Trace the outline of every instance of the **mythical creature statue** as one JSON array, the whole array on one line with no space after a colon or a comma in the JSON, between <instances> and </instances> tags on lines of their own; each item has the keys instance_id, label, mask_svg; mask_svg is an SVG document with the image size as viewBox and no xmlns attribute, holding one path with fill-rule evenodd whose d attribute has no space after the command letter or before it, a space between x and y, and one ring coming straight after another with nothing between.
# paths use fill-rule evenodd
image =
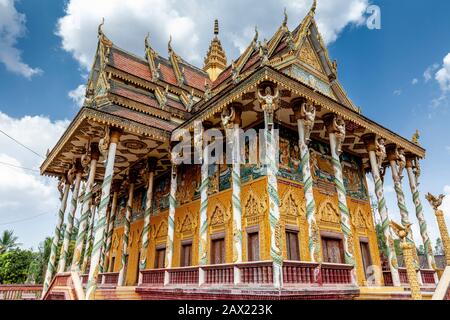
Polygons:
<instances>
[{"instance_id":1,"label":"mythical creature statue","mask_svg":"<svg viewBox=\"0 0 450 320\"><path fill-rule=\"evenodd\" d=\"M439 207L442 203L443 200L445 196L444 194L441 194L437 197L433 196L431 193L427 193L427 194L425 197L428 201L435 211L437 211Z\"/></svg>"},{"instance_id":2,"label":"mythical creature statue","mask_svg":"<svg viewBox=\"0 0 450 320\"><path fill-rule=\"evenodd\" d=\"M205 82L205 86L204 97L205 101L209 100L212 96L211 86L209 82L206 79Z\"/></svg>"},{"instance_id":3,"label":"mythical creature statue","mask_svg":"<svg viewBox=\"0 0 450 320\"><path fill-rule=\"evenodd\" d=\"M62 200L64 191L64 187L66 183L66 178L65 176L61 176L59 179L57 189L58 187L58 191L60 195L60 198L58 199Z\"/></svg>"},{"instance_id":4,"label":"mythical creature statue","mask_svg":"<svg viewBox=\"0 0 450 320\"><path fill-rule=\"evenodd\" d=\"M265 114L267 118L266 120L268 125L272 125L273 123L273 115L278 106L277 105L277 100L279 96L279 92L277 87L275 90L275 92L272 96L272 89L270 86L266 86L264 90L265 94L266 95L262 96L259 90L257 90L257 92L258 98L261 104L261 107Z\"/></svg>"},{"instance_id":5,"label":"mythical creature statue","mask_svg":"<svg viewBox=\"0 0 450 320\"><path fill-rule=\"evenodd\" d=\"M192 89L192 90L188 97L187 111L190 112L191 112L192 108L194 104L194 89Z\"/></svg>"},{"instance_id":6,"label":"mythical creature statue","mask_svg":"<svg viewBox=\"0 0 450 320\"><path fill-rule=\"evenodd\" d=\"M386 156L385 140L382 138L377 138L379 139L375 139L375 148L376 146L375 152L377 160L377 163L379 170L382 170L382 165L387 155Z\"/></svg>"},{"instance_id":7,"label":"mythical creature statue","mask_svg":"<svg viewBox=\"0 0 450 320\"><path fill-rule=\"evenodd\" d=\"M411 227L412 225L413 224L409 223L405 226L400 225L397 223L391 220L390 224L392 229L397 236L403 241L405 241L406 238L411 231Z\"/></svg>"},{"instance_id":8,"label":"mythical creature statue","mask_svg":"<svg viewBox=\"0 0 450 320\"><path fill-rule=\"evenodd\" d=\"M406 166L406 158L404 153L404 149L400 148L401 149L397 149L397 159L398 171L398 175L401 181L403 178L403 173L404 169Z\"/></svg>"},{"instance_id":9,"label":"mythical creature statue","mask_svg":"<svg viewBox=\"0 0 450 320\"><path fill-rule=\"evenodd\" d=\"M74 181L75 177L76 167L75 168L75 163L73 163L71 167L67 173L67 180L70 185L72 185Z\"/></svg>"},{"instance_id":10,"label":"mythical creature statue","mask_svg":"<svg viewBox=\"0 0 450 320\"><path fill-rule=\"evenodd\" d=\"M335 116L333 119L332 124L332 132L335 134L336 138L336 152L339 156L342 152L342 146L343 142L345 139L346 131L346 127L345 122L343 118L339 116Z\"/></svg>"},{"instance_id":11,"label":"mythical creature statue","mask_svg":"<svg viewBox=\"0 0 450 320\"><path fill-rule=\"evenodd\" d=\"M100 139L98 146L100 152L105 160L106 161L108 155L108 151L110 142L110 130L108 126L105 127L104 137Z\"/></svg>"},{"instance_id":12,"label":"mythical creature statue","mask_svg":"<svg viewBox=\"0 0 450 320\"><path fill-rule=\"evenodd\" d=\"M302 104L301 109L301 117L302 117L305 128L305 141L307 144L310 140L310 135L314 125L314 122L316 114L316 110L315 106L311 103L306 102Z\"/></svg>"},{"instance_id":13,"label":"mythical creature statue","mask_svg":"<svg viewBox=\"0 0 450 320\"><path fill-rule=\"evenodd\" d=\"M235 113L235 111L233 107L228 107L230 108L224 108L221 115L222 125L223 125L225 129L232 129L234 125Z\"/></svg>"},{"instance_id":14,"label":"mythical creature statue","mask_svg":"<svg viewBox=\"0 0 450 320\"><path fill-rule=\"evenodd\" d=\"M85 152L81 157L81 164L84 169L88 169L89 165L91 161L91 153L90 140L89 138L85 147Z\"/></svg>"}]
</instances>

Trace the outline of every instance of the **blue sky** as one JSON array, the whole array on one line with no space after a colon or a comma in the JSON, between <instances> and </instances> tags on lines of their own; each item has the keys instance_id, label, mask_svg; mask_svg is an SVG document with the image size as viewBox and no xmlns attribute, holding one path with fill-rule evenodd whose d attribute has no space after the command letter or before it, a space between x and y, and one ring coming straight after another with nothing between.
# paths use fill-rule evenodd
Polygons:
<instances>
[{"instance_id":1,"label":"blue sky","mask_svg":"<svg viewBox=\"0 0 450 320\"><path fill-rule=\"evenodd\" d=\"M213 18L219 18L221 30L220 36L228 58L235 58L251 40L253 27L257 24L263 37L269 38L281 23L283 7L287 6L290 30L297 25L311 4L310 0L258 2L254 0L244 1L211 1L208 5L196 0L188 2L153 0L149 1L139 0L127 4L122 1L84 0L59 1L55 0L0 0L0 20L2 15L13 14L13 19L0 22L0 50L14 49L21 55L14 63L23 63L37 74L30 76L24 72L10 71L15 68L0 56L0 128L43 155L53 145L78 110L79 86L84 84L96 44L97 26L102 17L106 17L105 32L118 45L143 56L143 38L150 31L150 41L157 51L166 56L168 36L173 34L175 50L190 62L200 66L211 38ZM450 155L449 124L450 59L445 70L444 59L450 52L450 18L450 1L441 1L372 0L319 0L317 17L332 58L338 60L339 78L350 97L363 110L363 114L409 139L417 128L421 131L421 143L427 150L427 157L422 162L421 192L450 193L450 171L448 167ZM58 203L54 181L40 177L36 172L0 165L0 229L14 229L25 247L35 246L46 236L52 234ZM0 162L36 169L42 160L0 134ZM365 9L369 3L381 6L381 30L369 30L365 25ZM386 195L391 216L399 219L389 171L386 177ZM432 238L437 237L437 228L428 204L423 200ZM404 184L410 210L410 220L417 224L406 178ZM443 206L450 213L450 198ZM435 77L440 72L439 82Z\"/></svg>"}]
</instances>

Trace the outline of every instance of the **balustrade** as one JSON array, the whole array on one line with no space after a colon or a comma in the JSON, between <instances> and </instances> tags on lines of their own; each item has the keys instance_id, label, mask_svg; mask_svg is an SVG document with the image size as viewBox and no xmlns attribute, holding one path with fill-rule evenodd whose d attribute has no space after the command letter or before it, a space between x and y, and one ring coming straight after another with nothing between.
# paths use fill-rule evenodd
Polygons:
<instances>
[{"instance_id":1,"label":"balustrade","mask_svg":"<svg viewBox=\"0 0 450 320\"><path fill-rule=\"evenodd\" d=\"M204 278L205 284L234 284L234 264L224 264L222 265L214 265L206 266L202 267L204 274L205 280Z\"/></svg>"}]
</instances>

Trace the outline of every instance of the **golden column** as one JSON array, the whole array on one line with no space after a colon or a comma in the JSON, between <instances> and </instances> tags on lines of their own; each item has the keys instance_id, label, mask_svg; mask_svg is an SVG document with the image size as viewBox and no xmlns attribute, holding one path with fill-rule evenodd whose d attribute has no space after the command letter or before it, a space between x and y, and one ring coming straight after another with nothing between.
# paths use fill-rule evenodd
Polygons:
<instances>
[{"instance_id":1,"label":"golden column","mask_svg":"<svg viewBox=\"0 0 450 320\"><path fill-rule=\"evenodd\" d=\"M447 227L445 221L444 212L438 209L442 202L445 195L442 194L437 197L435 197L429 193L426 196L426 198L434 209L442 241L444 248L444 252L446 259L446 266L450 266L450 239Z\"/></svg>"},{"instance_id":2,"label":"golden column","mask_svg":"<svg viewBox=\"0 0 450 320\"><path fill-rule=\"evenodd\" d=\"M420 285L418 280L417 273L414 261L414 254L415 247L414 243L408 241L407 238L408 234L411 233L411 224L404 226L398 224L391 220L390 224L392 229L401 240L401 247L403 251L404 260L407 273L408 280L411 290L411 298L414 300L422 300L422 297L420 289Z\"/></svg>"}]
</instances>

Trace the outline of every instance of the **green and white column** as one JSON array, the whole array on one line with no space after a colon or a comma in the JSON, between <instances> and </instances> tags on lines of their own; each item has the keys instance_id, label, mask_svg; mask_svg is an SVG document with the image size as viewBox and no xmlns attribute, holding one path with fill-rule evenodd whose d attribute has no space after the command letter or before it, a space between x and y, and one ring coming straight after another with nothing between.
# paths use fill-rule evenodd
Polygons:
<instances>
[{"instance_id":1,"label":"green and white column","mask_svg":"<svg viewBox=\"0 0 450 320\"><path fill-rule=\"evenodd\" d=\"M266 86L265 90L266 96L260 96L261 109L264 111L264 136L266 149L264 153L267 179L267 188L269 204L269 222L271 234L271 241L270 254L273 265L273 284L275 288L281 288L283 283L282 274L282 247L281 243L282 239L281 234L282 230L280 220L280 205L277 182L278 162L279 151L278 150L278 135L275 130L273 120L275 111L277 107L275 99L278 93L271 95L272 89Z\"/></svg>"},{"instance_id":2,"label":"green and white column","mask_svg":"<svg viewBox=\"0 0 450 320\"><path fill-rule=\"evenodd\" d=\"M124 228L122 239L122 248L121 263L121 267L119 271L118 284L120 286L125 286L126 282L126 278L128 261L128 251L130 228L132 212L132 209L134 194L135 176L130 172L129 180L128 201L127 201L125 217Z\"/></svg>"},{"instance_id":3,"label":"green and white column","mask_svg":"<svg viewBox=\"0 0 450 320\"><path fill-rule=\"evenodd\" d=\"M411 157L406 157L406 169L408 177L413 200L415 207L416 216L418 220L419 224L420 232L424 247L428 265L428 269L436 269L436 265L432 247L427 228L427 224L424 216L422 204L420 198L420 194L418 189L415 175L413 171L413 163L414 159ZM416 158L415 161L419 161Z\"/></svg>"},{"instance_id":4,"label":"green and white column","mask_svg":"<svg viewBox=\"0 0 450 320\"><path fill-rule=\"evenodd\" d=\"M153 196L153 187L155 168L156 170L157 158L149 158L147 164L148 178L147 176L148 181L146 197L145 209L144 218L144 224L142 234L140 253L139 270L142 271L147 268L147 254L149 242L150 229L151 225L151 216ZM139 277L140 280L140 274Z\"/></svg>"},{"instance_id":5,"label":"green and white column","mask_svg":"<svg viewBox=\"0 0 450 320\"><path fill-rule=\"evenodd\" d=\"M207 250L208 244L208 222L207 215L208 201L209 171L209 167L207 147L205 147L203 151L201 170L200 200L200 217L199 244L199 252L198 256L200 265L204 265L208 264L208 254Z\"/></svg>"},{"instance_id":6,"label":"green and white column","mask_svg":"<svg viewBox=\"0 0 450 320\"><path fill-rule=\"evenodd\" d=\"M62 177L60 181L60 186L63 186L63 189L61 199L60 208L58 212L57 220L52 241L50 254L47 266L44 282L43 288L42 297L46 294L55 271L55 266L57 249L60 237L61 229L63 224L65 211L67 206L67 202L68 196L70 189L70 185L65 177Z\"/></svg>"},{"instance_id":7,"label":"green and white column","mask_svg":"<svg viewBox=\"0 0 450 320\"><path fill-rule=\"evenodd\" d=\"M103 144L107 145L110 140L106 162L106 165L104 179L102 185L102 191L101 198L98 210L98 220L94 232L94 244L91 256L91 259L89 271L89 276L85 295L87 300L93 300L95 296L95 292L97 287L97 281L99 270L100 251L103 244L104 238L103 240L105 226L107 207L109 203L112 179L113 179L116 150L120 137L120 132L115 130L111 130L111 134L103 139Z\"/></svg>"},{"instance_id":8,"label":"green and white column","mask_svg":"<svg viewBox=\"0 0 450 320\"><path fill-rule=\"evenodd\" d=\"M334 176L334 182L336 187L338 198L338 204L340 215L341 229L343 233L344 237L343 241L345 262L347 264L355 266L354 252L353 233L352 235L350 216L346 196L346 191L343 178L342 167L340 159L342 144L345 138L345 133L346 129L344 120L339 116L332 114L323 117L325 123L326 123L329 136L332 166L333 166ZM352 276L353 283L356 283L356 271L353 267Z\"/></svg>"},{"instance_id":9,"label":"green and white column","mask_svg":"<svg viewBox=\"0 0 450 320\"><path fill-rule=\"evenodd\" d=\"M116 218L117 213L118 187L114 188L113 186L113 196L110 211L110 216L109 220L108 225L106 240L105 254L104 269L103 267L104 272L108 272L109 268L110 259L111 251L110 253L111 248L112 238L114 230L115 216Z\"/></svg>"},{"instance_id":10,"label":"green and white column","mask_svg":"<svg viewBox=\"0 0 450 320\"><path fill-rule=\"evenodd\" d=\"M82 170L79 161L77 161L73 168L75 173L74 188L72 194L71 204L71 208L69 212L65 230L63 244L61 249L60 258L58 266L58 273L65 272L67 259L68 259L68 254L70 242L72 235L73 226L75 215L77 209L78 197L82 175Z\"/></svg>"},{"instance_id":11,"label":"green and white column","mask_svg":"<svg viewBox=\"0 0 450 320\"><path fill-rule=\"evenodd\" d=\"M378 164L376 151L378 151L376 145L381 143L379 139L377 144L374 140L378 138L373 134L366 134L361 138L365 144L368 152L372 175L375 186L375 192L378 203L378 209L381 219L381 224L386 243L386 249L388 257L388 261L392 278L393 286L401 286L398 269L398 262L394 246L394 242L387 209L386 202L384 197L383 182L380 176L380 168ZM381 163L385 159L380 159Z\"/></svg>"},{"instance_id":12,"label":"green and white column","mask_svg":"<svg viewBox=\"0 0 450 320\"><path fill-rule=\"evenodd\" d=\"M168 226L167 235L166 247L165 264L165 268L173 268L173 251L174 229L174 223L176 207L176 202L177 180L177 166L174 161L173 155L171 155L172 164L171 173L170 185L169 204L169 211L167 221Z\"/></svg>"},{"instance_id":13,"label":"green and white column","mask_svg":"<svg viewBox=\"0 0 450 320\"><path fill-rule=\"evenodd\" d=\"M90 213L90 217L88 230L86 234L85 241L85 245L84 247L85 249L82 262L81 270L82 274L86 273L92 247L94 239L93 238L93 234L95 222L95 215L97 210L97 206L98 204L93 201L91 204Z\"/></svg>"},{"instance_id":14,"label":"green and white column","mask_svg":"<svg viewBox=\"0 0 450 320\"><path fill-rule=\"evenodd\" d=\"M398 151L396 145L387 145L387 155L391 171L392 178L394 183L394 189L396 194L397 200L397 204L399 209L401 220L402 226L407 227L410 223L408 210L406 206L406 203L402 185L402 181L400 175L399 168L397 163L398 159ZM422 283L421 275L420 274L420 263L418 259L416 248L414 241L412 232L409 232L406 238L407 243L413 244L414 249L412 253L415 266L419 271L417 274L419 283Z\"/></svg>"},{"instance_id":15,"label":"green and white column","mask_svg":"<svg viewBox=\"0 0 450 320\"><path fill-rule=\"evenodd\" d=\"M294 113L297 123L299 138L300 159L301 165L305 199L306 205L306 217L308 224L308 245L311 262L321 262L322 258L320 254L320 235L318 225L316 219L316 208L313 191L313 181L311 173L309 149L308 145L310 134L314 125L315 115L316 111L313 104L302 100L297 100L292 103Z\"/></svg>"},{"instance_id":16,"label":"green and white column","mask_svg":"<svg viewBox=\"0 0 450 320\"><path fill-rule=\"evenodd\" d=\"M75 246L71 269L73 271L79 271L81 266L82 260L81 254L82 254L87 231L88 227L89 218L92 199L92 190L94 183L96 172L97 163L99 158L98 144L92 143L90 148L91 152L91 159L89 167L89 173L87 181L85 185L85 190L82 202L81 213L79 224L78 233Z\"/></svg>"}]
</instances>

